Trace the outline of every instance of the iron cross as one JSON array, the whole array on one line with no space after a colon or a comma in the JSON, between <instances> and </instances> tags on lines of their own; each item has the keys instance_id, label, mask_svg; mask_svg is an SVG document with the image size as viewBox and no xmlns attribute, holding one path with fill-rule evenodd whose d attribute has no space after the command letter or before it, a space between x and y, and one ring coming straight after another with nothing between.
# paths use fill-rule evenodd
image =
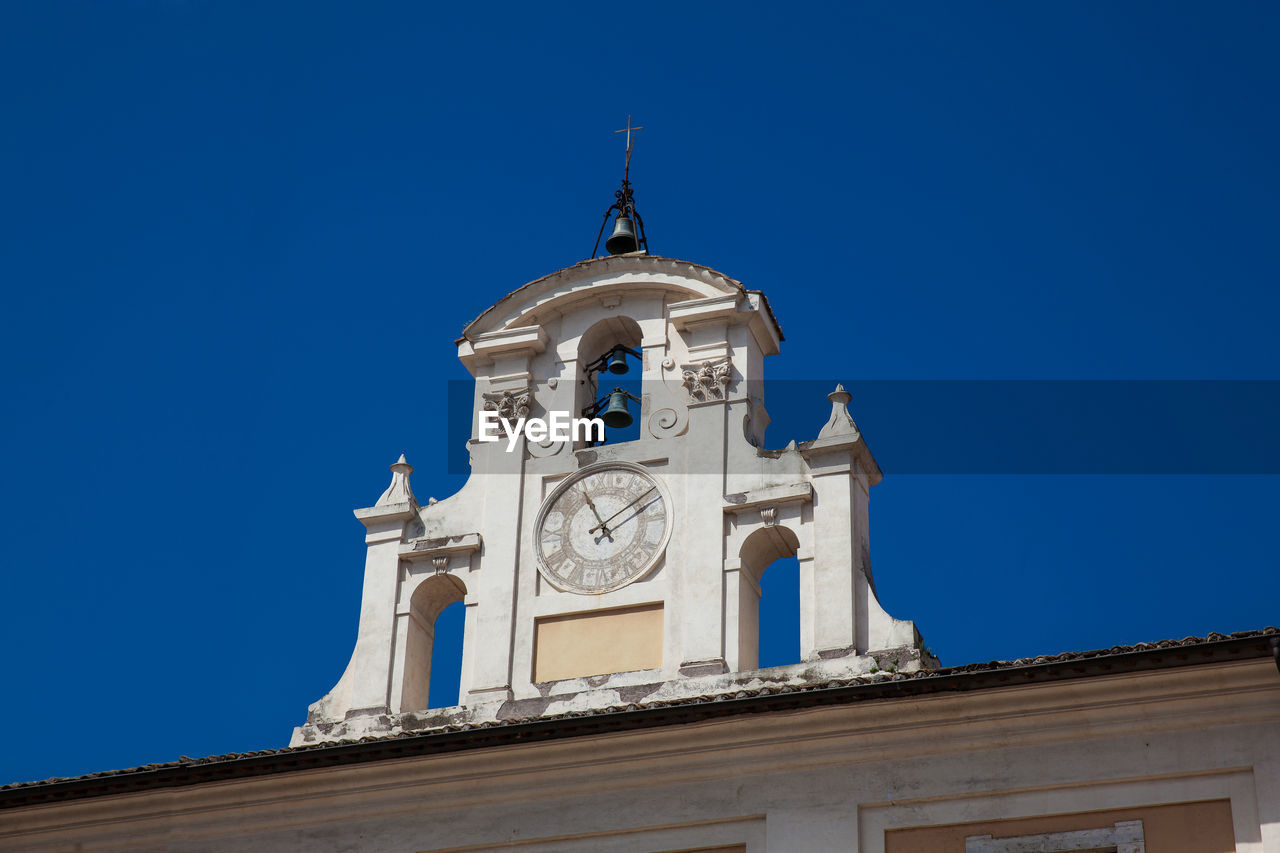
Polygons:
<instances>
[{"instance_id":1,"label":"iron cross","mask_svg":"<svg viewBox=\"0 0 1280 853\"><path fill-rule=\"evenodd\" d=\"M644 129L643 126L631 126L631 116L628 114L628 124L626 128L613 131L616 133L621 133L625 132L627 134L626 153L627 162L628 166L632 148L632 144L631 135L633 131Z\"/></svg>"}]
</instances>

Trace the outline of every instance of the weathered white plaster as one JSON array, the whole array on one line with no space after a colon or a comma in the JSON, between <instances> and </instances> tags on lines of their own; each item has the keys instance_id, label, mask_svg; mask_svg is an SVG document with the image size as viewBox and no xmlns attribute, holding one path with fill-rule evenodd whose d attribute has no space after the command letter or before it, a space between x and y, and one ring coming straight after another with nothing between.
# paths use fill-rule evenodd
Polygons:
<instances>
[{"instance_id":1,"label":"weathered white plaster","mask_svg":"<svg viewBox=\"0 0 1280 853\"><path fill-rule=\"evenodd\" d=\"M849 395L839 387L830 396L832 415L815 440L776 451L761 450L767 421L762 362L777 352L783 337L762 294L701 266L638 254L578 264L514 291L468 326L458 343L459 357L475 377L470 479L458 494L420 507L408 484L412 469L402 457L393 467L393 482L372 508L355 511L370 533L360 631L347 676L317 704L294 735L293 744L411 730L450 720L479 720L590 708L712 693L751 683L793 684L866 673L890 657L904 671L930 664L913 624L889 618L876 600L869 561L868 493L881 473L847 410ZM583 594L562 591L539 574L534 526L539 512L559 484L586 467L608 462L640 465L660 484L671 515L664 554L634 580L611 592ZM659 669L550 683L532 681L536 618L659 603L664 609L663 663ZM479 442L478 413L486 408L509 418L542 417L554 410L576 413L607 389L586 366L617 343L640 353L640 439L593 448L549 441ZM792 556L801 560L801 665L757 672L760 577L774 560ZM466 602L461 707L425 714L434 616L453 599Z\"/></svg>"},{"instance_id":2,"label":"weathered white plaster","mask_svg":"<svg viewBox=\"0 0 1280 853\"><path fill-rule=\"evenodd\" d=\"M852 704L729 716L707 721L307 770L14 809L0 821L0 850L45 853L66 850L277 853L371 850L393 853L504 851L553 853L685 851L738 843L752 853L884 853L886 833L895 829L1223 800L1230 804L1236 853L1279 853L1272 771L1280 751L1280 678L1271 659L1201 663L1169 669L860 702Z\"/></svg>"},{"instance_id":3,"label":"weathered white plaster","mask_svg":"<svg viewBox=\"0 0 1280 853\"><path fill-rule=\"evenodd\" d=\"M1047 833L999 838L989 835L967 836L965 853L1093 853L1105 849L1113 849L1115 853L1145 853L1143 826L1141 819L1114 823L1110 826L1096 829Z\"/></svg>"}]
</instances>

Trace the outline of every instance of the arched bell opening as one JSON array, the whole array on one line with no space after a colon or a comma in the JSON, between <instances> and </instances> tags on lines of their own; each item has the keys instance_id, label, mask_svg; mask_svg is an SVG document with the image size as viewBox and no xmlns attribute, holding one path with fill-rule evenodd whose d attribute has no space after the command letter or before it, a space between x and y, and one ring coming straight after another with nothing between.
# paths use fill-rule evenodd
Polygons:
<instances>
[{"instance_id":1,"label":"arched bell opening","mask_svg":"<svg viewBox=\"0 0 1280 853\"><path fill-rule=\"evenodd\" d=\"M456 703L456 677L454 684L454 702L448 703L438 702L431 704L434 668L439 659L449 651L451 646L456 646L457 670L461 669L461 613L441 623L441 615L452 605L458 604L456 610L461 610L466 589L462 581L450 574L438 574L423 580L413 592L403 634L405 646L400 711L414 711ZM435 653L438 639L441 653ZM443 667L446 674L453 666ZM452 627L455 620L459 623L457 628ZM456 639L452 636L455 629L458 635ZM440 629L445 629L444 637Z\"/></svg>"},{"instance_id":2,"label":"arched bell opening","mask_svg":"<svg viewBox=\"0 0 1280 853\"><path fill-rule=\"evenodd\" d=\"M800 631L800 586L799 561L795 556L776 560L768 566L760 582L758 649L758 666L762 668L802 662Z\"/></svg>"},{"instance_id":3,"label":"arched bell opening","mask_svg":"<svg viewBox=\"0 0 1280 853\"><path fill-rule=\"evenodd\" d=\"M601 320L590 327L581 337L578 348L579 381L575 416L600 417L606 423L605 442L613 444L637 439L640 435L643 361L640 348L642 333L639 324L630 317L618 315Z\"/></svg>"},{"instance_id":4,"label":"arched bell opening","mask_svg":"<svg viewBox=\"0 0 1280 853\"><path fill-rule=\"evenodd\" d=\"M446 606L436 619L429 674L429 708L449 707L459 704L459 692L462 664L465 606L459 599Z\"/></svg>"},{"instance_id":5,"label":"arched bell opening","mask_svg":"<svg viewBox=\"0 0 1280 853\"><path fill-rule=\"evenodd\" d=\"M786 526L764 526L752 532L744 541L739 552L740 578L737 583L738 669L745 670L796 663L801 660L799 568L796 558L799 546L798 536Z\"/></svg>"}]
</instances>

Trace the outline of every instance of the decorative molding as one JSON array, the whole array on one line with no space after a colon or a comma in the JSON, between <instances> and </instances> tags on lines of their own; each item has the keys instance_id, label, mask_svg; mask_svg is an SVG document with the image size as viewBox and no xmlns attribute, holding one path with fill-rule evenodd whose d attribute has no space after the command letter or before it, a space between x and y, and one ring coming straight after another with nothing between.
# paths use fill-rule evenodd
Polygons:
<instances>
[{"instance_id":1,"label":"decorative molding","mask_svg":"<svg viewBox=\"0 0 1280 853\"><path fill-rule=\"evenodd\" d=\"M684 331L694 325L714 320L727 321L738 319L738 306L742 293L732 292L730 293L694 299L671 304L668 308L668 319L678 331Z\"/></svg>"},{"instance_id":2,"label":"decorative molding","mask_svg":"<svg viewBox=\"0 0 1280 853\"><path fill-rule=\"evenodd\" d=\"M436 574L444 573L447 569L450 557L446 554L442 554L437 556L432 557L433 566Z\"/></svg>"},{"instance_id":3,"label":"decorative molding","mask_svg":"<svg viewBox=\"0 0 1280 853\"><path fill-rule=\"evenodd\" d=\"M518 322L536 306L540 307L557 298L575 298L585 289L596 286L606 279L623 287L633 287L636 279L644 279L670 292L677 287L694 299L713 298L719 293L746 292L743 284L703 265L681 260L656 256L627 255L605 257L581 262L530 282L508 294L467 325L463 332L463 341L475 340L483 334L482 330ZM688 287L681 279L701 283L703 288ZM709 292L704 296L698 294L700 289Z\"/></svg>"},{"instance_id":4,"label":"decorative molding","mask_svg":"<svg viewBox=\"0 0 1280 853\"><path fill-rule=\"evenodd\" d=\"M776 506L767 506L760 509L760 513L763 524L767 527L772 527L777 525L778 521L778 511Z\"/></svg>"},{"instance_id":5,"label":"decorative molding","mask_svg":"<svg viewBox=\"0 0 1280 853\"><path fill-rule=\"evenodd\" d=\"M485 402L482 409L490 411L496 411L500 417L513 423L520 419L528 416L531 404L531 396L527 388L516 391L506 390L498 392L484 392Z\"/></svg>"},{"instance_id":6,"label":"decorative molding","mask_svg":"<svg viewBox=\"0 0 1280 853\"><path fill-rule=\"evenodd\" d=\"M572 442L562 441L554 439L549 434L543 440L535 442L526 440L525 447L531 457L542 458L553 456L572 446Z\"/></svg>"},{"instance_id":7,"label":"decorative molding","mask_svg":"<svg viewBox=\"0 0 1280 853\"><path fill-rule=\"evenodd\" d=\"M492 393L496 393L502 390L520 391L528 387L533 380L532 374L527 369L505 374L492 374L487 377L487 389Z\"/></svg>"},{"instance_id":8,"label":"decorative molding","mask_svg":"<svg viewBox=\"0 0 1280 853\"><path fill-rule=\"evenodd\" d=\"M691 402L701 402L726 399L732 374L731 361L727 358L716 362L685 365L682 374L682 383L688 394Z\"/></svg>"},{"instance_id":9,"label":"decorative molding","mask_svg":"<svg viewBox=\"0 0 1280 853\"><path fill-rule=\"evenodd\" d=\"M484 543L480 533L468 533L463 535L410 540L399 547L399 559L416 562L428 559L434 560L439 557L447 558L455 554L468 554L480 551Z\"/></svg>"},{"instance_id":10,"label":"decorative molding","mask_svg":"<svg viewBox=\"0 0 1280 853\"><path fill-rule=\"evenodd\" d=\"M688 410L682 407L678 412L675 408L666 407L653 412L648 421L648 427L650 434L656 438L663 439L680 435L687 431L688 425Z\"/></svg>"},{"instance_id":11,"label":"decorative molding","mask_svg":"<svg viewBox=\"0 0 1280 853\"><path fill-rule=\"evenodd\" d=\"M813 502L813 487L808 481L792 484L765 487L747 492L730 494L725 496L724 512L736 514L759 511L763 520L767 522L764 511L771 510L776 515L778 508L789 504Z\"/></svg>"},{"instance_id":12,"label":"decorative molding","mask_svg":"<svg viewBox=\"0 0 1280 853\"><path fill-rule=\"evenodd\" d=\"M540 326L526 326L498 330L478 335L474 341L474 348L477 354L493 357L497 355L523 351L538 353L544 352L549 340L545 331Z\"/></svg>"},{"instance_id":13,"label":"decorative molding","mask_svg":"<svg viewBox=\"0 0 1280 853\"><path fill-rule=\"evenodd\" d=\"M1112 848L1117 853L1144 853L1145 847L1142 820L1118 821L1113 826L1104 828L998 838L994 838L990 835L970 836L966 838L965 853L1088 853Z\"/></svg>"}]
</instances>

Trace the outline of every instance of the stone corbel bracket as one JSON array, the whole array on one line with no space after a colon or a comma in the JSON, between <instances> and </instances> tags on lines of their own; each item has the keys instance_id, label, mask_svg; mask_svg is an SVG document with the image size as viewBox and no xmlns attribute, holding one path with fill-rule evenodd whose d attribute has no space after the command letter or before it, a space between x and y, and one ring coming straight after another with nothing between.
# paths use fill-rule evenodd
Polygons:
<instances>
[{"instance_id":1,"label":"stone corbel bracket","mask_svg":"<svg viewBox=\"0 0 1280 853\"><path fill-rule=\"evenodd\" d=\"M741 493L725 495L724 513L741 517L758 513L765 526L774 526L777 522L779 508L799 505L813 502L813 487L808 481L792 484L769 486Z\"/></svg>"},{"instance_id":2,"label":"stone corbel bracket","mask_svg":"<svg viewBox=\"0 0 1280 853\"><path fill-rule=\"evenodd\" d=\"M483 545L482 536L478 533L470 533L457 536L434 538L423 538L407 541L399 547L399 558L409 564L410 571L432 570L436 573L443 573L455 568L455 564L465 563L469 568L472 554L480 552Z\"/></svg>"}]
</instances>

